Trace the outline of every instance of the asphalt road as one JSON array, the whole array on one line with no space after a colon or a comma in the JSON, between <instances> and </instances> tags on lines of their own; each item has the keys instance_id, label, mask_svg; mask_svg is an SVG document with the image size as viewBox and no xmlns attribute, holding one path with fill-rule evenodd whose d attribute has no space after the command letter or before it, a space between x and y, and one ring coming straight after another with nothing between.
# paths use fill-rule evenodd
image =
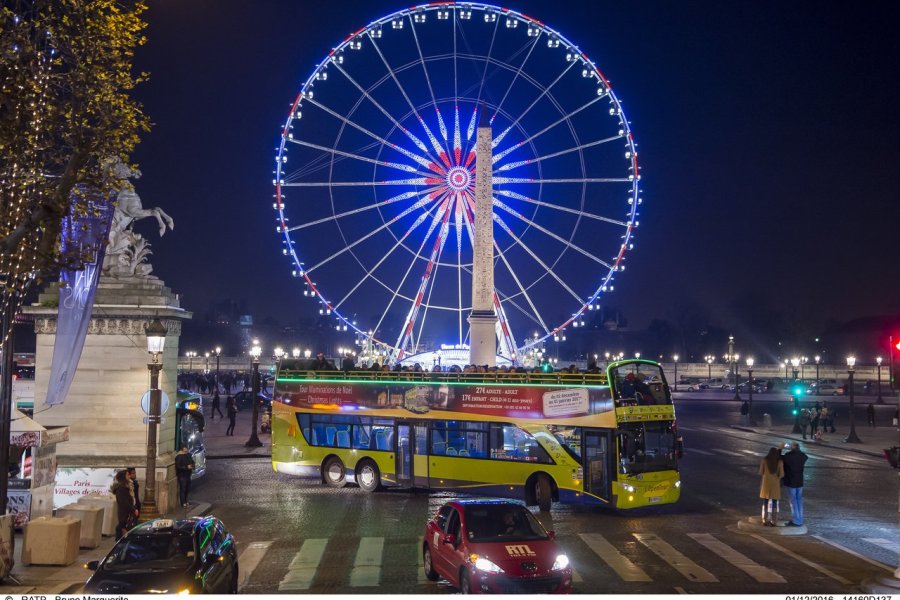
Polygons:
<instances>
[{"instance_id":1,"label":"asphalt road","mask_svg":"<svg viewBox=\"0 0 900 600\"><path fill-rule=\"evenodd\" d=\"M894 570L900 552L897 477L882 459L837 448L808 448L805 507L809 535L794 537L750 535L736 529L737 520L759 513L757 467L769 447L785 440L777 435L735 430L737 402L703 397L678 403L678 423L685 437L686 450L682 465L683 495L679 504L625 513L556 504L550 515L538 515L548 529L556 530L576 569L575 591L586 593L854 593L862 579ZM273 473L267 459L211 459L207 476L197 484L192 497L213 503L213 513L221 517L240 543L242 592L250 593L451 593L447 584L426 582L419 562L424 523L451 494L395 491L366 494L354 486L337 491L316 482ZM785 398L755 399L753 409L769 412L788 424Z\"/></svg>"}]
</instances>

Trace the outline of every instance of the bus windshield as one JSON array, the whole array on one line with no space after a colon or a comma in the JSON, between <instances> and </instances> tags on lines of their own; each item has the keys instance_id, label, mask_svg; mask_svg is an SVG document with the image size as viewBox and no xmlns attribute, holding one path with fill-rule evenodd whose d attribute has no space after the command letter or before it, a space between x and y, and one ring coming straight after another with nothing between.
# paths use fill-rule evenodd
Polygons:
<instances>
[{"instance_id":1,"label":"bus windshield","mask_svg":"<svg viewBox=\"0 0 900 600\"><path fill-rule=\"evenodd\" d=\"M675 449L675 440L672 422L661 421L657 422L637 422L621 424L618 430L620 457L620 472L624 474L633 474L656 471L673 470L677 468Z\"/></svg>"}]
</instances>

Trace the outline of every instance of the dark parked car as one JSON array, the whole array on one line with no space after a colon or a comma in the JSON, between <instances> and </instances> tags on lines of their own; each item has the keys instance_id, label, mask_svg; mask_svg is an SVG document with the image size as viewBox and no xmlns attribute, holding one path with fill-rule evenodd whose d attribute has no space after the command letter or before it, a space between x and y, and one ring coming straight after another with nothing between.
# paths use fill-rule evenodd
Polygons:
<instances>
[{"instance_id":1,"label":"dark parked car","mask_svg":"<svg viewBox=\"0 0 900 600\"><path fill-rule=\"evenodd\" d=\"M249 390L244 390L233 395L238 410L252 409L252 392ZM271 397L261 390L257 396L260 408L271 412Z\"/></svg>"},{"instance_id":2,"label":"dark parked car","mask_svg":"<svg viewBox=\"0 0 900 600\"><path fill-rule=\"evenodd\" d=\"M119 540L103 560L88 562L86 567L95 571L84 587L84 592L100 594L148 594L237 593L238 581L238 559L234 540L219 519L207 516L179 520L157 519L138 525Z\"/></svg>"}]
</instances>

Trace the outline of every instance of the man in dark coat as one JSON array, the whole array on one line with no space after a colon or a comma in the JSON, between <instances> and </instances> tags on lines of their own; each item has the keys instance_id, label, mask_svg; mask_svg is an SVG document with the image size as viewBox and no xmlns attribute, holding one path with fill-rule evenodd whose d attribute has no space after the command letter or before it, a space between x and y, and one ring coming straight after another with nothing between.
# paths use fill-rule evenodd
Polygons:
<instances>
[{"instance_id":1,"label":"man in dark coat","mask_svg":"<svg viewBox=\"0 0 900 600\"><path fill-rule=\"evenodd\" d=\"M176 474L178 482L179 492L179 496L182 507L187 507L192 474L195 466L194 459L188 451L187 447L183 446L180 452L176 455L175 462Z\"/></svg>"},{"instance_id":2,"label":"man in dark coat","mask_svg":"<svg viewBox=\"0 0 900 600\"><path fill-rule=\"evenodd\" d=\"M804 466L809 457L800 450L799 442L792 442L790 451L783 456L784 470L784 482L791 505L792 517L791 521L786 526L803 526L803 488Z\"/></svg>"},{"instance_id":3,"label":"man in dark coat","mask_svg":"<svg viewBox=\"0 0 900 600\"><path fill-rule=\"evenodd\" d=\"M121 470L116 473L114 481L110 489L116 500L117 512L116 540L120 539L134 524L137 514L134 501L133 488L125 470Z\"/></svg>"}]
</instances>

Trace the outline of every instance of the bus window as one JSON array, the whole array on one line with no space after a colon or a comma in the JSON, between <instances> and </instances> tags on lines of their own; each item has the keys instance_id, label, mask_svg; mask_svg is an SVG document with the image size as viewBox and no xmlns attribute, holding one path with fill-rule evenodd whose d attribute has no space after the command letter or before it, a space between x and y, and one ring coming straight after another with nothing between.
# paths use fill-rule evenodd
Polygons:
<instances>
[{"instance_id":1,"label":"bus window","mask_svg":"<svg viewBox=\"0 0 900 600\"><path fill-rule=\"evenodd\" d=\"M547 453L529 433L514 425L490 424L490 438L491 458L495 459L528 462L536 462L544 464L554 464Z\"/></svg>"},{"instance_id":2,"label":"bus window","mask_svg":"<svg viewBox=\"0 0 900 600\"><path fill-rule=\"evenodd\" d=\"M548 429L554 436L557 441L567 452L570 456L580 463L582 454L581 441L582 429L579 427L575 427L559 425L549 425Z\"/></svg>"},{"instance_id":3,"label":"bus window","mask_svg":"<svg viewBox=\"0 0 900 600\"><path fill-rule=\"evenodd\" d=\"M434 421L432 425L433 429L432 438L432 454L450 456L473 457L487 457L487 424L480 422L454 421Z\"/></svg>"},{"instance_id":4,"label":"bus window","mask_svg":"<svg viewBox=\"0 0 900 600\"><path fill-rule=\"evenodd\" d=\"M657 364L635 363L616 366L610 370L612 380L614 384L614 396L617 406L650 405L672 404L671 394L661 369Z\"/></svg>"},{"instance_id":5,"label":"bus window","mask_svg":"<svg viewBox=\"0 0 900 600\"><path fill-rule=\"evenodd\" d=\"M626 474L634 474L654 471L673 470L677 468L675 453L674 449L675 441L671 422L637 422L621 424L618 433L620 461L620 472Z\"/></svg>"}]
</instances>

